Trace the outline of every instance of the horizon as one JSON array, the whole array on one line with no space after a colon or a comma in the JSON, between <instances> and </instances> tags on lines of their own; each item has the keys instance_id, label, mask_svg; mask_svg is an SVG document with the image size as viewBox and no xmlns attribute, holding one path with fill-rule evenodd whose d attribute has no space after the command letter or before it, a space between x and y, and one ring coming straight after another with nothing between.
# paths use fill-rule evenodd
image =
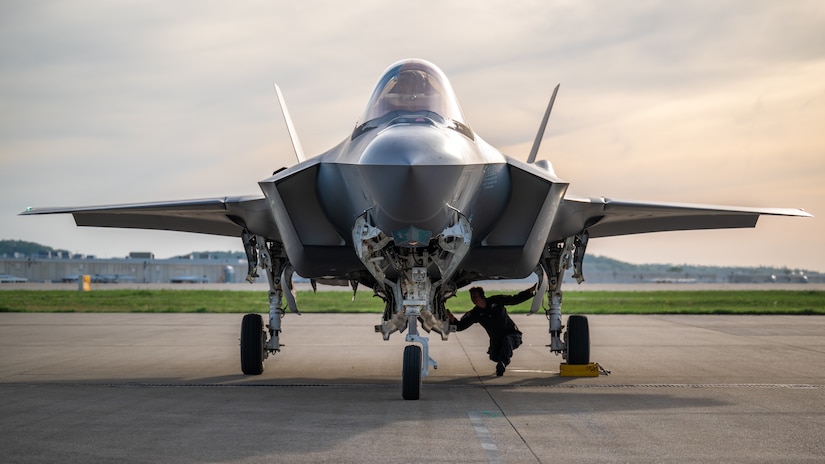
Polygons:
<instances>
[{"instance_id":1,"label":"horizon","mask_svg":"<svg viewBox=\"0 0 825 464\"><path fill-rule=\"evenodd\" d=\"M648 266L657 266L684 267L688 268L697 267L703 267L719 269L731 269L768 270L783 271L787 273L794 273L798 271L814 274L825 274L825 272L811 269L799 268L794 268L786 266L737 266L696 264L665 262L632 263L607 256L588 253L585 257L585 262L590 259L615 261L620 264L639 267ZM122 256L102 256L95 254L79 254L84 259L91 258L101 260L112 260L131 259L129 255L133 253L153 253L153 260L169 260L197 254L228 253L242 255L245 262L245 252L241 250L204 250L194 250L184 253L179 253L164 257L158 257L150 250L133 250ZM48 248L55 252L67 251L71 256L76 255L69 250L53 247L39 243L13 239L0 239L0 241L16 241ZM565 277L569 279L571 271L565 272ZM585 266L584 270L586 275L589 266ZM71 258L49 258L52 259L75 259ZM523 280L521 279L507 279L511 280Z\"/></svg>"}]
</instances>

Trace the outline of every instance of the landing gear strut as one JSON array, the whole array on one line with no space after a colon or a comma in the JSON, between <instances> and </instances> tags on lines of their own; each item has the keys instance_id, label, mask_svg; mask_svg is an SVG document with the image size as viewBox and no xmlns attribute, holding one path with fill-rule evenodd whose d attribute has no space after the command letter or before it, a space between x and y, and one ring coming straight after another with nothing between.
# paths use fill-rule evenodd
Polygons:
<instances>
[{"instance_id":1,"label":"landing gear strut","mask_svg":"<svg viewBox=\"0 0 825 464\"><path fill-rule=\"evenodd\" d=\"M411 345L405 346L402 370L402 397L406 400L419 400L422 384L421 379L429 375L429 367L438 368L437 362L429 356L428 337L419 336L417 323L422 311L421 307L416 304L421 302L417 300L404 300L404 310L408 317L408 332L405 339L407 342L418 343L422 346Z\"/></svg>"},{"instance_id":2,"label":"landing gear strut","mask_svg":"<svg viewBox=\"0 0 825 464\"><path fill-rule=\"evenodd\" d=\"M242 321L240 343L242 373L249 375L259 375L263 373L265 360L269 355L273 355L280 350L279 336L281 331L281 319L284 315L283 306L284 290L283 283L287 282L287 290L291 293L291 283L292 269L280 243L266 240L264 237L251 235L245 230L242 235L248 263L247 281L251 283L258 277L257 271L259 265L265 270L269 285L269 323L264 327L263 318L257 314L246 314ZM286 296L291 310L297 313L293 298Z\"/></svg>"},{"instance_id":3,"label":"landing gear strut","mask_svg":"<svg viewBox=\"0 0 825 464\"><path fill-rule=\"evenodd\" d=\"M437 364L429 355L428 338L418 334L418 322L426 332L436 331L444 341L455 328L450 322L449 314L443 302L455 293L455 284L450 280L469 249L472 233L469 221L456 210L452 224L431 240L423 242L406 241L400 246L396 246L394 237L388 236L372 224L369 211L358 218L352 231L356 254L376 281L375 293L385 301L386 306L381 324L375 326L375 331L381 334L386 341L393 332L407 330L405 341L418 344L405 347L402 370L402 397L406 400L416 400L420 398L422 377L428 376L430 366L437 369Z\"/></svg>"},{"instance_id":4,"label":"landing gear strut","mask_svg":"<svg viewBox=\"0 0 825 464\"><path fill-rule=\"evenodd\" d=\"M566 270L573 266L573 276L579 284L584 281L582 270L583 259L588 239L588 232L569 237L565 240L552 243L547 248L537 271L542 282L541 286L544 290L543 279L547 274L547 296L549 307L546 312L549 323L549 331L551 338L550 351L561 355L570 364L589 364L590 352L589 325L586 316L578 315L569 316L567 322L567 331L562 335L563 326L561 321L562 291L562 281Z\"/></svg>"}]
</instances>

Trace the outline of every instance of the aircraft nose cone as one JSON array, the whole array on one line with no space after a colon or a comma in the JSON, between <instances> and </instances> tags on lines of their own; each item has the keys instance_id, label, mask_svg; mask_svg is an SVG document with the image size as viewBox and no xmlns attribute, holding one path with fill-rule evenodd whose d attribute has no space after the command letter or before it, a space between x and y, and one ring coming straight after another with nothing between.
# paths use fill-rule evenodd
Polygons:
<instances>
[{"instance_id":1,"label":"aircraft nose cone","mask_svg":"<svg viewBox=\"0 0 825 464\"><path fill-rule=\"evenodd\" d=\"M453 174L454 169L436 169L432 166L391 165L381 166L367 166L365 174L367 185L380 212L397 222L407 225L422 226L444 209L452 194L451 186L455 185L456 178Z\"/></svg>"},{"instance_id":2,"label":"aircraft nose cone","mask_svg":"<svg viewBox=\"0 0 825 464\"><path fill-rule=\"evenodd\" d=\"M441 165L461 163L464 159L463 153L467 150L467 140L452 131L448 132L428 125L399 125L389 127L377 135L369 144L363 152L359 164L366 165Z\"/></svg>"},{"instance_id":3,"label":"aircraft nose cone","mask_svg":"<svg viewBox=\"0 0 825 464\"><path fill-rule=\"evenodd\" d=\"M365 181L375 203L377 225L387 233L412 226L438 233L446 226L450 216L447 205L453 197L456 185L463 168L461 147L453 141L451 135L430 127L409 127L394 132L391 127L377 136L364 151L360 163Z\"/></svg>"}]
</instances>

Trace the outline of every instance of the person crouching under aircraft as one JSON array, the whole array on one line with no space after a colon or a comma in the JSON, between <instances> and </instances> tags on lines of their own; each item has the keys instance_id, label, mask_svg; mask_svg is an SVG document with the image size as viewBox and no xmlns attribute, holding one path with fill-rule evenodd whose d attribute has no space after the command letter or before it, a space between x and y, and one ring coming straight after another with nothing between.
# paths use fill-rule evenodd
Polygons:
<instances>
[{"instance_id":1,"label":"person crouching under aircraft","mask_svg":"<svg viewBox=\"0 0 825 464\"><path fill-rule=\"evenodd\" d=\"M534 286L515 295L497 295L487 298L482 287L474 287L469 290L471 300L475 306L458 320L454 320L457 331L463 331L475 323L479 323L487 332L490 339L488 353L492 361L496 362L496 376L503 376L506 367L510 362L514 350L522 344L522 333L508 314L505 305L513 305L521 303L529 299L535 295L537 286Z\"/></svg>"}]
</instances>

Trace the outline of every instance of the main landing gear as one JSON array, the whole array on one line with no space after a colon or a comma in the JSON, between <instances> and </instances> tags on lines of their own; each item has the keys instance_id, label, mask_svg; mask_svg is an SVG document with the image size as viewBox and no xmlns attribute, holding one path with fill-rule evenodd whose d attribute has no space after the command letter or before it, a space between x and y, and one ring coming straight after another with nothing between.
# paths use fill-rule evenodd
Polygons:
<instances>
[{"instance_id":1,"label":"main landing gear","mask_svg":"<svg viewBox=\"0 0 825 464\"><path fill-rule=\"evenodd\" d=\"M291 280L293 272L280 243L269 241L262 237L250 235L245 230L242 236L248 262L247 280L251 283L258 277L257 271L259 264L266 273L269 285L269 323L265 325L262 317L257 314L246 314L242 319L240 339L240 355L242 372L247 375L259 375L263 373L265 360L280 350L279 336L281 331L281 320L284 314L283 307L283 300L286 295L288 308L293 312L299 314L294 297Z\"/></svg>"},{"instance_id":2,"label":"main landing gear","mask_svg":"<svg viewBox=\"0 0 825 464\"><path fill-rule=\"evenodd\" d=\"M561 322L562 290L561 285L566 270L573 266L573 276L579 284L584 281L582 270L583 259L589 235L585 232L579 235L569 237L565 240L551 243L546 248L536 272L539 277L539 289L537 296L546 292L549 307L546 311L549 324L549 332L551 337L550 350L556 354L561 354L568 364L575 365L585 365L590 363L590 347L589 324L586 316L580 315L570 315L567 320L567 330L562 334L564 327ZM531 313L535 313L541 305L542 297L537 297L534 301Z\"/></svg>"}]
</instances>

